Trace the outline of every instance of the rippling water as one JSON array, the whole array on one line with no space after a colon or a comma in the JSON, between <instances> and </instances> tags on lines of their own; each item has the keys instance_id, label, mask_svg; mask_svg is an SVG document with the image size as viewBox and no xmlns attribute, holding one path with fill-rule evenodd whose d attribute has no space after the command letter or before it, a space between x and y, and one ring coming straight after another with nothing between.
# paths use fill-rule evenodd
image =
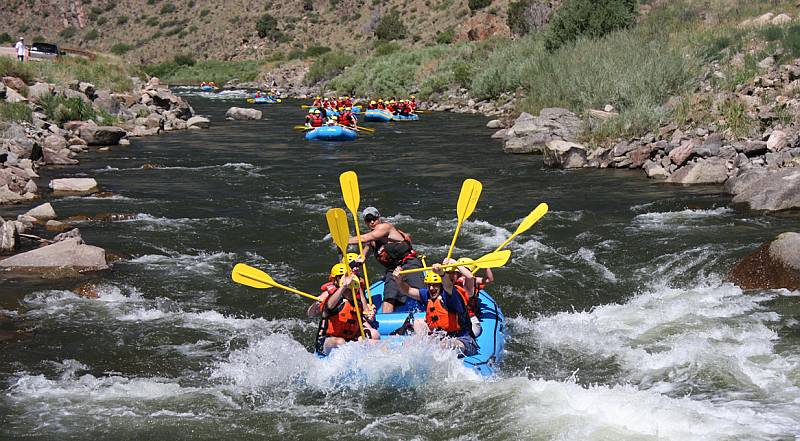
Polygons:
<instances>
[{"instance_id":1,"label":"rippling water","mask_svg":"<svg viewBox=\"0 0 800 441\"><path fill-rule=\"evenodd\" d=\"M568 172L544 169L538 156L504 156L480 117L439 113L425 114L422 121L377 126L377 134L339 145L307 142L289 128L304 116L297 103L266 106L264 121L224 122L224 110L236 103L208 95L190 98L197 111L212 117L213 129L135 140L132 145L90 155L79 166L44 170L43 177L93 175L113 198L79 197L52 200L59 216L126 212L130 220L79 223L84 239L124 258L111 272L91 277L100 287L100 299L80 299L70 290L86 280L48 281L3 277L0 308L18 316L34 336L0 347L0 439L318 439L654 439L794 439L800 436L800 292L768 291L745 294L722 279L735 261L779 232L798 229L797 216L769 216L732 210L716 187L683 188L654 183L637 172L582 170ZM348 346L323 362L309 352L316 325L303 317L307 302L282 291L249 289L230 282L230 268L239 261L260 267L282 282L311 292L318 288L336 257L323 214L328 208L342 205L337 175L351 168L359 173L363 206L375 205L394 223L413 234L416 246L432 259L444 256L456 225L455 204L462 179L473 176L485 184L480 203L462 230L455 255L479 256L499 245L538 202L548 202L552 211L531 230L511 243L513 262L499 271L491 291L510 319L508 351L497 378L483 380L429 341L403 348ZM2 207L0 216L14 216L30 207Z\"/></svg>"}]
</instances>

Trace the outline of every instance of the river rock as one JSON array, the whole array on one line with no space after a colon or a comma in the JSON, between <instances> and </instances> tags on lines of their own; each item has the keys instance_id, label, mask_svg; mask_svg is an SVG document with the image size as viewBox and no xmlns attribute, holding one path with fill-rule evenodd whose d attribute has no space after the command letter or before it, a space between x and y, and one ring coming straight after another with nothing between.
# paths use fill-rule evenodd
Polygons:
<instances>
[{"instance_id":1,"label":"river rock","mask_svg":"<svg viewBox=\"0 0 800 441\"><path fill-rule=\"evenodd\" d=\"M733 269L729 275L729 279L734 283L744 289L778 289L783 288L791 290L800 290L800 234L793 232L788 232L780 235L772 241L761 246L754 252L740 261Z\"/></svg>"},{"instance_id":2,"label":"river rock","mask_svg":"<svg viewBox=\"0 0 800 441\"><path fill-rule=\"evenodd\" d=\"M544 164L553 167L566 169L573 168L580 168L587 165L587 149L581 144L559 140L553 140L547 143L543 151L544 157Z\"/></svg>"},{"instance_id":3,"label":"river rock","mask_svg":"<svg viewBox=\"0 0 800 441\"><path fill-rule=\"evenodd\" d=\"M53 86L50 84L41 82L37 82L33 86L29 86L28 97L31 101L37 102L41 102L41 99L47 97L52 96L53 92Z\"/></svg>"},{"instance_id":4,"label":"river rock","mask_svg":"<svg viewBox=\"0 0 800 441\"><path fill-rule=\"evenodd\" d=\"M767 141L766 146L768 150L773 151L779 151L783 149L787 143L787 134L780 130L774 130L770 135Z\"/></svg>"},{"instance_id":5,"label":"river rock","mask_svg":"<svg viewBox=\"0 0 800 441\"><path fill-rule=\"evenodd\" d=\"M49 186L54 192L75 193L89 193L97 191L99 188L97 181L92 178L60 178L58 179L54 179L50 181Z\"/></svg>"},{"instance_id":6,"label":"river rock","mask_svg":"<svg viewBox=\"0 0 800 441\"><path fill-rule=\"evenodd\" d=\"M745 141L734 143L733 146L737 152L744 153L748 157L752 157L762 155L768 151L767 143L763 141Z\"/></svg>"},{"instance_id":7,"label":"river rock","mask_svg":"<svg viewBox=\"0 0 800 441\"><path fill-rule=\"evenodd\" d=\"M10 190L8 184L0 186L0 205L5 204L12 204L19 203L27 199L19 194Z\"/></svg>"},{"instance_id":8,"label":"river rock","mask_svg":"<svg viewBox=\"0 0 800 441\"><path fill-rule=\"evenodd\" d=\"M86 96L90 99L94 99L95 95L96 88L95 87L92 83L84 82L80 82L78 85L78 91L85 95Z\"/></svg>"},{"instance_id":9,"label":"river rock","mask_svg":"<svg viewBox=\"0 0 800 441\"><path fill-rule=\"evenodd\" d=\"M191 129L192 128L198 128L205 129L209 128L211 123L210 119L200 116L193 116L186 121L186 126Z\"/></svg>"},{"instance_id":10,"label":"river rock","mask_svg":"<svg viewBox=\"0 0 800 441\"><path fill-rule=\"evenodd\" d=\"M89 145L117 145L120 139L126 135L126 131L120 127L110 126L103 126L85 125L80 128L80 137Z\"/></svg>"},{"instance_id":11,"label":"river rock","mask_svg":"<svg viewBox=\"0 0 800 441\"><path fill-rule=\"evenodd\" d=\"M77 271L96 271L108 268L105 251L101 248L84 244L74 237L47 246L16 255L0 261L0 267L13 270L44 271L55 268L65 268Z\"/></svg>"},{"instance_id":12,"label":"river rock","mask_svg":"<svg viewBox=\"0 0 800 441\"><path fill-rule=\"evenodd\" d=\"M51 204L49 203L45 203L31 209L24 214L35 218L39 221L45 221L57 218L57 216Z\"/></svg>"},{"instance_id":13,"label":"river rock","mask_svg":"<svg viewBox=\"0 0 800 441\"><path fill-rule=\"evenodd\" d=\"M549 134L542 132L539 132L520 137L511 137L505 141L503 149L505 153L516 154L541 153L548 141L552 140L552 138Z\"/></svg>"},{"instance_id":14,"label":"river rock","mask_svg":"<svg viewBox=\"0 0 800 441\"><path fill-rule=\"evenodd\" d=\"M735 195L732 202L736 204L743 204L754 210L760 210L775 211L800 208L800 168L793 167L780 169L775 171L755 170L749 170L736 176L726 188L729 192Z\"/></svg>"},{"instance_id":15,"label":"river rock","mask_svg":"<svg viewBox=\"0 0 800 441\"><path fill-rule=\"evenodd\" d=\"M77 164L79 161L69 158L69 150L67 147L67 141L60 135L53 134L46 137L43 141L42 152L44 159L47 164L64 165Z\"/></svg>"},{"instance_id":16,"label":"river rock","mask_svg":"<svg viewBox=\"0 0 800 441\"><path fill-rule=\"evenodd\" d=\"M48 231L59 232L63 232L69 230L72 226L68 224L54 220L48 220L45 225L45 229Z\"/></svg>"},{"instance_id":17,"label":"river rock","mask_svg":"<svg viewBox=\"0 0 800 441\"><path fill-rule=\"evenodd\" d=\"M10 76L2 76L2 82L9 88L14 90L18 92L24 91L27 86L25 82L21 78Z\"/></svg>"},{"instance_id":18,"label":"river rock","mask_svg":"<svg viewBox=\"0 0 800 441\"><path fill-rule=\"evenodd\" d=\"M680 166L684 164L694 152L697 142L694 140L690 140L686 141L683 141L679 147L677 147L670 151L668 155L673 164ZM675 132L677 135L678 131Z\"/></svg>"},{"instance_id":19,"label":"river rock","mask_svg":"<svg viewBox=\"0 0 800 441\"><path fill-rule=\"evenodd\" d=\"M232 107L227 110L226 115L226 119L239 120L260 120L262 117L262 113L260 110L247 108Z\"/></svg>"},{"instance_id":20,"label":"river rock","mask_svg":"<svg viewBox=\"0 0 800 441\"><path fill-rule=\"evenodd\" d=\"M97 91L96 96L93 101L92 105L95 110L102 111L106 112L112 115L117 115L120 111L121 107L119 101L113 97L109 91L101 90L102 91Z\"/></svg>"},{"instance_id":21,"label":"river rock","mask_svg":"<svg viewBox=\"0 0 800 441\"><path fill-rule=\"evenodd\" d=\"M728 178L728 172L727 161L722 158L716 158L700 159L695 163L686 165L673 173L667 178L666 182L670 183L687 184L723 184Z\"/></svg>"},{"instance_id":22,"label":"river rock","mask_svg":"<svg viewBox=\"0 0 800 441\"><path fill-rule=\"evenodd\" d=\"M698 155L705 158L714 156L718 155L722 146L722 135L718 133L709 135L702 145L696 148L694 152Z\"/></svg>"},{"instance_id":23,"label":"river rock","mask_svg":"<svg viewBox=\"0 0 800 441\"><path fill-rule=\"evenodd\" d=\"M18 231L15 224L11 221L0 221L0 254L12 254L16 248L19 241Z\"/></svg>"},{"instance_id":24,"label":"river rock","mask_svg":"<svg viewBox=\"0 0 800 441\"><path fill-rule=\"evenodd\" d=\"M6 102L13 103L27 102L28 101L24 96L20 94L12 88L7 88L6 92L6 96L5 98Z\"/></svg>"},{"instance_id":25,"label":"river rock","mask_svg":"<svg viewBox=\"0 0 800 441\"><path fill-rule=\"evenodd\" d=\"M486 125L487 128L494 129L499 129L503 127L502 121L498 119L493 119L495 120L490 120Z\"/></svg>"},{"instance_id":26,"label":"river rock","mask_svg":"<svg viewBox=\"0 0 800 441\"><path fill-rule=\"evenodd\" d=\"M668 176L667 170L654 161L649 160L644 163L642 167L649 178L654 179L666 179Z\"/></svg>"}]
</instances>

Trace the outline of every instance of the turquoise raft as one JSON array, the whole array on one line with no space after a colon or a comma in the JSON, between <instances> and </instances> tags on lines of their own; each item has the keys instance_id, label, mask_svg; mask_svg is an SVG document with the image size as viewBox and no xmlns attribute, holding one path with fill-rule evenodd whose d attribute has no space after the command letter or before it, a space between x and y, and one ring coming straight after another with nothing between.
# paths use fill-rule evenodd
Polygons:
<instances>
[{"instance_id":1,"label":"turquoise raft","mask_svg":"<svg viewBox=\"0 0 800 441\"><path fill-rule=\"evenodd\" d=\"M216 87L208 85L205 85L200 87L200 89L203 91L213 91L217 89Z\"/></svg>"},{"instance_id":2,"label":"turquoise raft","mask_svg":"<svg viewBox=\"0 0 800 441\"><path fill-rule=\"evenodd\" d=\"M357 139L357 133L355 130L336 125L333 126L323 126L315 128L306 132L305 137L306 140L338 141L347 141Z\"/></svg>"},{"instance_id":3,"label":"turquoise raft","mask_svg":"<svg viewBox=\"0 0 800 441\"><path fill-rule=\"evenodd\" d=\"M282 99L278 99L271 97L255 97L251 98L247 98L247 103L268 104L280 103Z\"/></svg>"},{"instance_id":4,"label":"turquoise raft","mask_svg":"<svg viewBox=\"0 0 800 441\"><path fill-rule=\"evenodd\" d=\"M380 109L368 109L364 114L364 120L374 122L387 122L392 121L393 117L392 113L386 110Z\"/></svg>"},{"instance_id":5,"label":"turquoise raft","mask_svg":"<svg viewBox=\"0 0 800 441\"><path fill-rule=\"evenodd\" d=\"M419 115L417 114L402 115L398 114L393 116L393 120L398 121L415 121L419 120Z\"/></svg>"},{"instance_id":6,"label":"turquoise raft","mask_svg":"<svg viewBox=\"0 0 800 441\"><path fill-rule=\"evenodd\" d=\"M464 365L475 370L484 376L492 376L496 371L497 365L502 359L505 340L505 318L500 308L491 296L482 289L479 294L480 304L480 319L482 327L482 334L476 339L480 349L476 355L463 358ZM400 336L390 336L392 332L401 327L410 314L406 311L386 314L380 313L376 314L376 319L379 323L379 331L382 338L405 338ZM370 286L373 302L379 312L381 308L384 282L380 281ZM424 317L424 312L416 312L415 317Z\"/></svg>"}]
</instances>

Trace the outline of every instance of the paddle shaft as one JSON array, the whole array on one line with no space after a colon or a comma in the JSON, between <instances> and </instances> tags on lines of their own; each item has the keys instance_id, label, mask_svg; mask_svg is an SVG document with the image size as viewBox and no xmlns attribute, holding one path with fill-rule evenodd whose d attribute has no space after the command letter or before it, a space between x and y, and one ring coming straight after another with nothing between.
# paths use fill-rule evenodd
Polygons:
<instances>
[{"instance_id":1,"label":"paddle shaft","mask_svg":"<svg viewBox=\"0 0 800 441\"><path fill-rule=\"evenodd\" d=\"M421 268L416 268L404 270L400 271L400 274L403 275L413 273L421 272L431 270L434 268L432 267L423 267ZM463 263L456 263L452 264L443 264L439 266L442 268L449 268L456 267L464 265Z\"/></svg>"},{"instance_id":2,"label":"paddle shaft","mask_svg":"<svg viewBox=\"0 0 800 441\"><path fill-rule=\"evenodd\" d=\"M268 282L260 278L253 277L247 274L241 273L240 272L240 276L257 282L264 283L271 286L285 290L310 299L312 300L319 301L319 297L315 296L284 285L278 283L271 280Z\"/></svg>"}]
</instances>

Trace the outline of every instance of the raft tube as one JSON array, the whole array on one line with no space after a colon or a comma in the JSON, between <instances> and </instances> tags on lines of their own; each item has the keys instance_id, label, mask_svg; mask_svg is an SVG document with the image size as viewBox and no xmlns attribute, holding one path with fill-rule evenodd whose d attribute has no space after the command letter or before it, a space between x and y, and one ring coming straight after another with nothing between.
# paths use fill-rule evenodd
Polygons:
<instances>
[{"instance_id":1,"label":"raft tube","mask_svg":"<svg viewBox=\"0 0 800 441\"><path fill-rule=\"evenodd\" d=\"M482 375L488 377L494 375L498 364L502 359L505 340L505 318L499 306L486 291L482 290L479 292L480 308L480 319L482 327L482 334L476 339L480 349L476 355L461 359L465 366L474 369ZM401 327L409 315L408 311L384 314L380 312L376 315L376 319L379 323L379 330L382 339L387 338L398 338L398 336L390 336L390 333ZM382 297L384 285L383 280L371 285L371 291L373 302L378 311L381 311ZM424 317L425 312L417 312L413 315L417 318Z\"/></svg>"},{"instance_id":2,"label":"raft tube","mask_svg":"<svg viewBox=\"0 0 800 441\"><path fill-rule=\"evenodd\" d=\"M398 121L415 121L419 120L419 115L417 114L402 115L398 114L393 116L393 120Z\"/></svg>"},{"instance_id":3,"label":"raft tube","mask_svg":"<svg viewBox=\"0 0 800 441\"><path fill-rule=\"evenodd\" d=\"M306 140L338 141L345 141L357 139L357 133L355 130L336 125L334 126L323 126L315 128L306 132L305 137Z\"/></svg>"},{"instance_id":4,"label":"raft tube","mask_svg":"<svg viewBox=\"0 0 800 441\"><path fill-rule=\"evenodd\" d=\"M270 97L258 97L256 98L248 98L247 101L248 103L267 104L280 103L282 99L277 99Z\"/></svg>"},{"instance_id":5,"label":"raft tube","mask_svg":"<svg viewBox=\"0 0 800 441\"><path fill-rule=\"evenodd\" d=\"M217 89L217 88L213 86L205 85L206 86L202 86L199 88L203 91L213 91Z\"/></svg>"},{"instance_id":6,"label":"raft tube","mask_svg":"<svg viewBox=\"0 0 800 441\"><path fill-rule=\"evenodd\" d=\"M387 122L392 121L393 117L389 111L381 109L368 109L364 114L364 121L381 122Z\"/></svg>"}]
</instances>

